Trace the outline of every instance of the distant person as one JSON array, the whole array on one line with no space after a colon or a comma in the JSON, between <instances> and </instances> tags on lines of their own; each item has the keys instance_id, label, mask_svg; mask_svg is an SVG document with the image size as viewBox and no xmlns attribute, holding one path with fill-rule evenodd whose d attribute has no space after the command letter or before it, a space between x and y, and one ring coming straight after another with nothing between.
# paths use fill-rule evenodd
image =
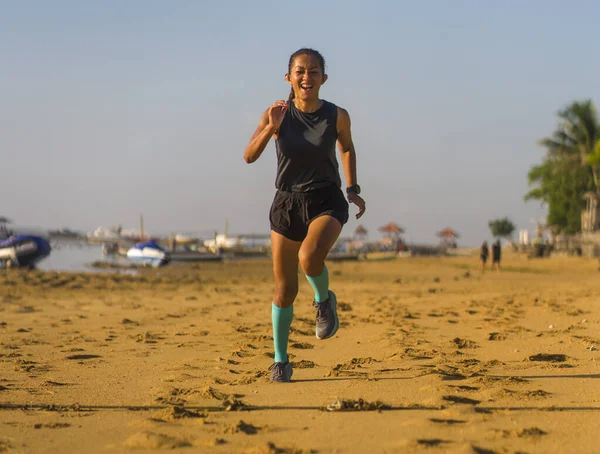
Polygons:
<instances>
[{"instance_id":1,"label":"distant person","mask_svg":"<svg viewBox=\"0 0 600 454\"><path fill-rule=\"evenodd\" d=\"M351 135L350 117L346 111L332 103L319 98L319 90L326 80L324 57L316 50L303 48L291 55L285 80L292 86L288 100L278 100L264 112L258 126L245 150L244 159L249 163L256 161L261 155L271 138L275 139L277 162L276 192L270 211L271 240L275 286L272 307L272 321L275 354L270 379L277 382L289 382L293 372L287 353L289 333L293 316L293 304L298 292L298 263L315 293L313 304L316 311L316 337L323 340L332 337L339 328L336 296L329 288L328 271L324 261L349 217L349 205L342 191L336 152L338 146L347 184L346 193L349 202L356 204L360 210L355 218L360 218L365 211L365 201L359 196L360 188L357 182L355 151Z\"/></svg>"},{"instance_id":2,"label":"distant person","mask_svg":"<svg viewBox=\"0 0 600 454\"><path fill-rule=\"evenodd\" d=\"M494 267L495 267L498 272L501 270L500 262L501 260L501 245L500 240L495 240L497 241L493 243L492 248L492 259L491 268L493 271Z\"/></svg>"},{"instance_id":3,"label":"distant person","mask_svg":"<svg viewBox=\"0 0 600 454\"><path fill-rule=\"evenodd\" d=\"M484 241L481 247L480 254L481 267L481 271L484 272L486 267L487 260L489 255L489 250L488 246L487 241Z\"/></svg>"}]
</instances>

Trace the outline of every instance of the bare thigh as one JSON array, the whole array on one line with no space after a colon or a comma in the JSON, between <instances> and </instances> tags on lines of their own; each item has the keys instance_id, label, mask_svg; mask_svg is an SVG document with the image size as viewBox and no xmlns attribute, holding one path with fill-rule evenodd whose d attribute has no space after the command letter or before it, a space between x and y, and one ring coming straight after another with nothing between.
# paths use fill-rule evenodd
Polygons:
<instances>
[{"instance_id":1,"label":"bare thigh","mask_svg":"<svg viewBox=\"0 0 600 454\"><path fill-rule=\"evenodd\" d=\"M341 233L342 225L335 217L324 215L317 218L310 223L307 236L301 244L299 251L299 260L304 273L310 276L317 276L322 273L324 265L325 259Z\"/></svg>"}]
</instances>

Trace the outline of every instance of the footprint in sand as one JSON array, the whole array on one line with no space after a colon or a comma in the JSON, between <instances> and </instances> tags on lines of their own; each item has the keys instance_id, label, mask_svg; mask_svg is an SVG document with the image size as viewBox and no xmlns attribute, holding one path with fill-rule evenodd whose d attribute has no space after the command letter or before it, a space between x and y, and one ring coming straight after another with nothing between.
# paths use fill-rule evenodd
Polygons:
<instances>
[{"instance_id":1,"label":"footprint in sand","mask_svg":"<svg viewBox=\"0 0 600 454\"><path fill-rule=\"evenodd\" d=\"M463 391L476 391L480 389L479 387L476 387L464 385L448 385L449 388L453 388L462 390Z\"/></svg>"},{"instance_id":2,"label":"footprint in sand","mask_svg":"<svg viewBox=\"0 0 600 454\"><path fill-rule=\"evenodd\" d=\"M365 376L369 373L366 371L358 371L355 369L363 369L363 365L366 365L380 361L374 359L370 357L364 358L354 358L347 362L346 363L338 364L331 369L326 376L328 377L351 376Z\"/></svg>"},{"instance_id":3,"label":"footprint in sand","mask_svg":"<svg viewBox=\"0 0 600 454\"><path fill-rule=\"evenodd\" d=\"M484 376L480 376L475 378L475 382L488 386L491 385L520 385L525 384L529 382L529 380L523 378L510 376L510 377L485 376Z\"/></svg>"},{"instance_id":4,"label":"footprint in sand","mask_svg":"<svg viewBox=\"0 0 600 454\"><path fill-rule=\"evenodd\" d=\"M93 359L102 357L101 355L87 354L81 354L77 355L71 355L66 357L66 359L71 360L79 360L77 361Z\"/></svg>"},{"instance_id":5,"label":"footprint in sand","mask_svg":"<svg viewBox=\"0 0 600 454\"><path fill-rule=\"evenodd\" d=\"M72 383L68 383L58 382L50 380L46 380L40 384L40 387L46 388L47 387L58 387L69 386L73 386L76 384Z\"/></svg>"},{"instance_id":6,"label":"footprint in sand","mask_svg":"<svg viewBox=\"0 0 600 454\"><path fill-rule=\"evenodd\" d=\"M450 342L453 344L459 349L465 349L478 348L478 345L473 341L456 337Z\"/></svg>"},{"instance_id":7,"label":"footprint in sand","mask_svg":"<svg viewBox=\"0 0 600 454\"><path fill-rule=\"evenodd\" d=\"M37 423L39 424L34 424L33 428L35 429L39 429L46 428L51 429L66 428L71 426L71 424L67 423L51 423L43 424Z\"/></svg>"},{"instance_id":8,"label":"footprint in sand","mask_svg":"<svg viewBox=\"0 0 600 454\"><path fill-rule=\"evenodd\" d=\"M199 388L173 388L163 393L157 397L156 401L177 405L181 405L186 402L185 398L197 397L201 399L216 400L224 401L230 398L237 398L243 396L239 394L232 394L224 393L210 386L206 386Z\"/></svg>"},{"instance_id":9,"label":"footprint in sand","mask_svg":"<svg viewBox=\"0 0 600 454\"><path fill-rule=\"evenodd\" d=\"M125 447L135 449L173 449L193 446L189 441L175 437L169 436L164 434L144 431L145 432L139 432L129 437L124 443Z\"/></svg>"},{"instance_id":10,"label":"footprint in sand","mask_svg":"<svg viewBox=\"0 0 600 454\"><path fill-rule=\"evenodd\" d=\"M314 347L314 345L309 343L295 342L290 345L291 348L300 349L313 349Z\"/></svg>"},{"instance_id":11,"label":"footprint in sand","mask_svg":"<svg viewBox=\"0 0 600 454\"><path fill-rule=\"evenodd\" d=\"M494 432L504 438L531 438L535 439L547 435L548 433L536 427L530 427L532 428L503 430L495 429Z\"/></svg>"},{"instance_id":12,"label":"footprint in sand","mask_svg":"<svg viewBox=\"0 0 600 454\"><path fill-rule=\"evenodd\" d=\"M8 451L13 449L14 448L13 443L12 445L13 440L5 437L0 437L0 452L8 452Z\"/></svg>"},{"instance_id":13,"label":"footprint in sand","mask_svg":"<svg viewBox=\"0 0 600 454\"><path fill-rule=\"evenodd\" d=\"M463 443L457 447L457 448L454 452L462 454L499 454L501 452L490 449L485 448L469 443ZM506 451L501 451L504 452Z\"/></svg>"},{"instance_id":14,"label":"footprint in sand","mask_svg":"<svg viewBox=\"0 0 600 454\"><path fill-rule=\"evenodd\" d=\"M292 327L290 330L290 333L306 336L311 336L311 338L314 334L313 332Z\"/></svg>"},{"instance_id":15,"label":"footprint in sand","mask_svg":"<svg viewBox=\"0 0 600 454\"><path fill-rule=\"evenodd\" d=\"M292 364L295 369L302 369L313 368L317 366L314 362L307 360L302 360L297 362L293 362Z\"/></svg>"},{"instance_id":16,"label":"footprint in sand","mask_svg":"<svg viewBox=\"0 0 600 454\"><path fill-rule=\"evenodd\" d=\"M170 407L157 412L152 416L152 420L164 422L172 421L182 419L199 418L203 420L207 418L207 414L198 412L191 410L186 409L180 406L173 406L175 407Z\"/></svg>"},{"instance_id":17,"label":"footprint in sand","mask_svg":"<svg viewBox=\"0 0 600 454\"><path fill-rule=\"evenodd\" d=\"M481 403L481 401L461 396L451 395L444 395L446 396L442 396L442 399L446 401L461 404L465 404L476 405L480 403Z\"/></svg>"},{"instance_id":18,"label":"footprint in sand","mask_svg":"<svg viewBox=\"0 0 600 454\"><path fill-rule=\"evenodd\" d=\"M391 409L391 406L380 401L370 402L360 398L358 400L348 399L338 399L326 406L326 410L333 412L343 412L366 411L378 411Z\"/></svg>"},{"instance_id":19,"label":"footprint in sand","mask_svg":"<svg viewBox=\"0 0 600 454\"><path fill-rule=\"evenodd\" d=\"M547 397L551 395L551 393L543 390L542 389L538 389L538 390L525 391L521 393L523 395L530 398L536 398L540 397L543 398Z\"/></svg>"},{"instance_id":20,"label":"footprint in sand","mask_svg":"<svg viewBox=\"0 0 600 454\"><path fill-rule=\"evenodd\" d=\"M448 425L463 424L467 422L468 421L462 420L452 419L432 418L428 419L430 421L437 424L444 424Z\"/></svg>"},{"instance_id":21,"label":"footprint in sand","mask_svg":"<svg viewBox=\"0 0 600 454\"><path fill-rule=\"evenodd\" d=\"M203 440L194 440L193 445L193 446L198 447L214 447L220 445L226 444L227 442L226 440L219 438L213 438L215 439Z\"/></svg>"},{"instance_id":22,"label":"footprint in sand","mask_svg":"<svg viewBox=\"0 0 600 454\"><path fill-rule=\"evenodd\" d=\"M224 434L230 434L243 433L247 435L253 435L257 434L265 428L247 423L241 420L234 424L225 426L220 429Z\"/></svg>"},{"instance_id":23,"label":"footprint in sand","mask_svg":"<svg viewBox=\"0 0 600 454\"><path fill-rule=\"evenodd\" d=\"M435 438L433 439L418 439L416 440L417 444L431 447L435 447L440 446L446 444L452 443L452 441L444 440Z\"/></svg>"},{"instance_id":24,"label":"footprint in sand","mask_svg":"<svg viewBox=\"0 0 600 454\"><path fill-rule=\"evenodd\" d=\"M273 383L269 380L267 380L268 373L265 371L258 371L254 372L247 372L246 375L238 380L234 380L228 384L232 386L242 385L246 385L251 384L264 377L269 383Z\"/></svg>"},{"instance_id":25,"label":"footprint in sand","mask_svg":"<svg viewBox=\"0 0 600 454\"><path fill-rule=\"evenodd\" d=\"M553 362L563 362L567 360L567 356L563 354L544 354L540 353L540 354L529 356L528 360L530 361Z\"/></svg>"},{"instance_id":26,"label":"footprint in sand","mask_svg":"<svg viewBox=\"0 0 600 454\"><path fill-rule=\"evenodd\" d=\"M342 312L348 312L352 311L352 307L350 304L342 302L339 302L338 305L338 309Z\"/></svg>"},{"instance_id":27,"label":"footprint in sand","mask_svg":"<svg viewBox=\"0 0 600 454\"><path fill-rule=\"evenodd\" d=\"M316 453L319 451L311 450L302 450L294 448L282 447L276 446L273 442L268 442L267 444L251 448L243 452L246 454L300 454L298 453L307 454L311 454Z\"/></svg>"},{"instance_id":28,"label":"footprint in sand","mask_svg":"<svg viewBox=\"0 0 600 454\"><path fill-rule=\"evenodd\" d=\"M231 353L232 358L233 357L240 358L244 359L243 358L253 357L257 355L256 354L247 352L248 351L240 350L239 351L235 351Z\"/></svg>"}]
</instances>

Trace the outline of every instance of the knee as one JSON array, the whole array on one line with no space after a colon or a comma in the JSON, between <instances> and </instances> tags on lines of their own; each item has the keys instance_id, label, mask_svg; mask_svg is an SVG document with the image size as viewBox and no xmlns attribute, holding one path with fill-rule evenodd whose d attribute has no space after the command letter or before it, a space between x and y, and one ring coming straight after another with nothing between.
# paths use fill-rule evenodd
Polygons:
<instances>
[{"instance_id":1,"label":"knee","mask_svg":"<svg viewBox=\"0 0 600 454\"><path fill-rule=\"evenodd\" d=\"M319 250L315 248L311 250L302 249L299 253L299 262L301 267L305 274L312 276L319 275L322 271L324 263L324 258Z\"/></svg>"},{"instance_id":2,"label":"knee","mask_svg":"<svg viewBox=\"0 0 600 454\"><path fill-rule=\"evenodd\" d=\"M273 298L276 305L280 307L288 307L292 305L297 295L298 291L298 284L279 283L275 285L274 296Z\"/></svg>"}]
</instances>

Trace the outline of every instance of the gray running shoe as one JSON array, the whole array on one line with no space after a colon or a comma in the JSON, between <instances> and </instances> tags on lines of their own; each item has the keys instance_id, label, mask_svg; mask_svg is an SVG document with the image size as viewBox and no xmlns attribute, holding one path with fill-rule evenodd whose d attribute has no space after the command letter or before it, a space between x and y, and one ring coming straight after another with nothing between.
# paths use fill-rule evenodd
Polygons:
<instances>
[{"instance_id":1,"label":"gray running shoe","mask_svg":"<svg viewBox=\"0 0 600 454\"><path fill-rule=\"evenodd\" d=\"M338 331L339 323L337 312L337 302L336 295L331 291L329 291L329 297L325 302L319 303L313 300L313 305L316 310L316 337L319 339L326 339L332 337Z\"/></svg>"},{"instance_id":2,"label":"gray running shoe","mask_svg":"<svg viewBox=\"0 0 600 454\"><path fill-rule=\"evenodd\" d=\"M271 372L270 380L276 382L290 382L293 372L292 365L287 361L285 362L276 362L272 364L269 368Z\"/></svg>"}]
</instances>

